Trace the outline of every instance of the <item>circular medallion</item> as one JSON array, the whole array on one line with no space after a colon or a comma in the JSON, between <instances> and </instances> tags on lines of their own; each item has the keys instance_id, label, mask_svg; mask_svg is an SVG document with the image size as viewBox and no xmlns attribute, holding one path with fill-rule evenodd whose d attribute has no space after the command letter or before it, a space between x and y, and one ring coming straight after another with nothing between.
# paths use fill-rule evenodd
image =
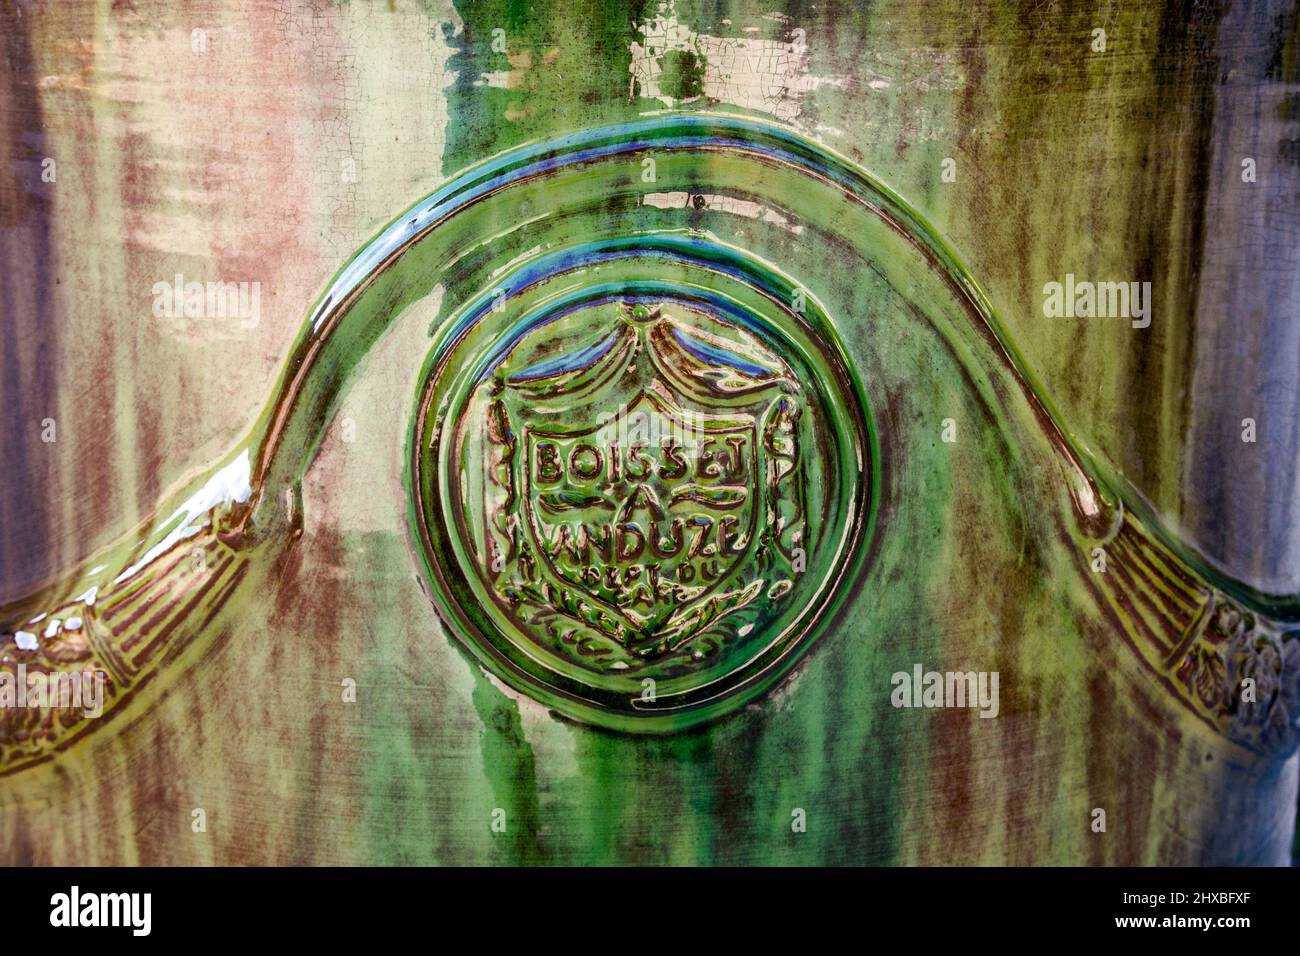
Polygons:
<instances>
[{"instance_id":1,"label":"circular medallion","mask_svg":"<svg viewBox=\"0 0 1300 956\"><path fill-rule=\"evenodd\" d=\"M768 268L736 251L677 236L641 236L540 257L467 306L444 334L428 365L412 443L416 522L441 613L454 632L481 661L511 686L572 718L620 730L673 730L710 719L760 694L783 676L834 609L837 591L856 567L867 543L874 478L873 442L862 394L826 317Z\"/></svg>"}]
</instances>

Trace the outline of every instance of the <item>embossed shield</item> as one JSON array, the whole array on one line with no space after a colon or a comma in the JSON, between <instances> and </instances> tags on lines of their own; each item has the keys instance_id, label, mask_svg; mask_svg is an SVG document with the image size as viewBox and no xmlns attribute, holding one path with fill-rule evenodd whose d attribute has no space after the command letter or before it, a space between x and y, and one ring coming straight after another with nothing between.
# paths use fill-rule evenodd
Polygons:
<instances>
[{"instance_id":1,"label":"embossed shield","mask_svg":"<svg viewBox=\"0 0 1300 956\"><path fill-rule=\"evenodd\" d=\"M669 405L665 384L653 380L628 408L585 429L557 432L525 424L526 471L524 503L526 528L543 572L553 585L572 588L613 621L614 656L640 660L668 653L688 642L694 633L692 611L712 595L730 595L727 585L754 543L761 485L756 423L750 415L722 416L703 408L687 412Z\"/></svg>"},{"instance_id":2,"label":"embossed shield","mask_svg":"<svg viewBox=\"0 0 1300 956\"><path fill-rule=\"evenodd\" d=\"M676 237L649 241L585 270L580 284L558 294L543 284L526 285L512 311L476 305L455 350L457 359L440 366L421 424L421 494L431 546L447 548L437 584L471 649L521 687L572 714L620 728L680 726L748 694L780 672L810 634L848 555L859 553L866 490L858 471L868 460L857 402L843 390L850 381L820 335L811 334L754 287L737 281L733 295L623 275L607 285L600 280L627 267L663 269L681 245ZM647 261L659 243L665 256Z\"/></svg>"}]
</instances>

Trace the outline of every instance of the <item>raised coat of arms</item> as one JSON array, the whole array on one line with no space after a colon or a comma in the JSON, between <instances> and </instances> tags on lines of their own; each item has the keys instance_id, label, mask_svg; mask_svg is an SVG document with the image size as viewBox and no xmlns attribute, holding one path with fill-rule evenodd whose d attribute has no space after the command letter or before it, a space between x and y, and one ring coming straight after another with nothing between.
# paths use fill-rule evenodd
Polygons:
<instances>
[{"instance_id":1,"label":"raised coat of arms","mask_svg":"<svg viewBox=\"0 0 1300 956\"><path fill-rule=\"evenodd\" d=\"M458 569L472 572L447 583L457 630L532 693L582 718L634 728L652 716L674 716L677 726L771 670L810 629L846 554L861 544L863 441L849 432L819 376L793 364L774 343L739 323L675 304L609 301L584 311L581 323L557 321L516 336L435 419L427 415L420 451L428 497L442 504L422 520L458 545ZM843 472L848 451L860 466Z\"/></svg>"}]
</instances>

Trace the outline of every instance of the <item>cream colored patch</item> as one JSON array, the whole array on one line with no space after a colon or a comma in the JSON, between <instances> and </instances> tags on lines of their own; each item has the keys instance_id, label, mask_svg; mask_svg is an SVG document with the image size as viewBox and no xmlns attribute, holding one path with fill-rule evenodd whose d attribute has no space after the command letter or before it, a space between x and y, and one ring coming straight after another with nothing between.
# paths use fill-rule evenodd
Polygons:
<instances>
[{"instance_id":1,"label":"cream colored patch","mask_svg":"<svg viewBox=\"0 0 1300 956\"><path fill-rule=\"evenodd\" d=\"M695 194L678 191L646 194L642 201L644 205L662 209L684 208L692 204L702 208L775 224L795 235L803 234L803 226L793 222L787 217L767 206L756 202L726 195L701 193Z\"/></svg>"},{"instance_id":2,"label":"cream colored patch","mask_svg":"<svg viewBox=\"0 0 1300 956\"><path fill-rule=\"evenodd\" d=\"M679 20L673 4L668 3L655 16L637 27L645 40L632 43L630 71L633 91L675 107L679 101L663 91L663 54L675 50L692 53L703 61L702 89L704 97L743 108L766 112L785 122L796 121L806 94L825 85L841 88L844 78L815 76L811 71L806 42L799 33L793 43L748 36L716 36L696 32Z\"/></svg>"}]
</instances>

